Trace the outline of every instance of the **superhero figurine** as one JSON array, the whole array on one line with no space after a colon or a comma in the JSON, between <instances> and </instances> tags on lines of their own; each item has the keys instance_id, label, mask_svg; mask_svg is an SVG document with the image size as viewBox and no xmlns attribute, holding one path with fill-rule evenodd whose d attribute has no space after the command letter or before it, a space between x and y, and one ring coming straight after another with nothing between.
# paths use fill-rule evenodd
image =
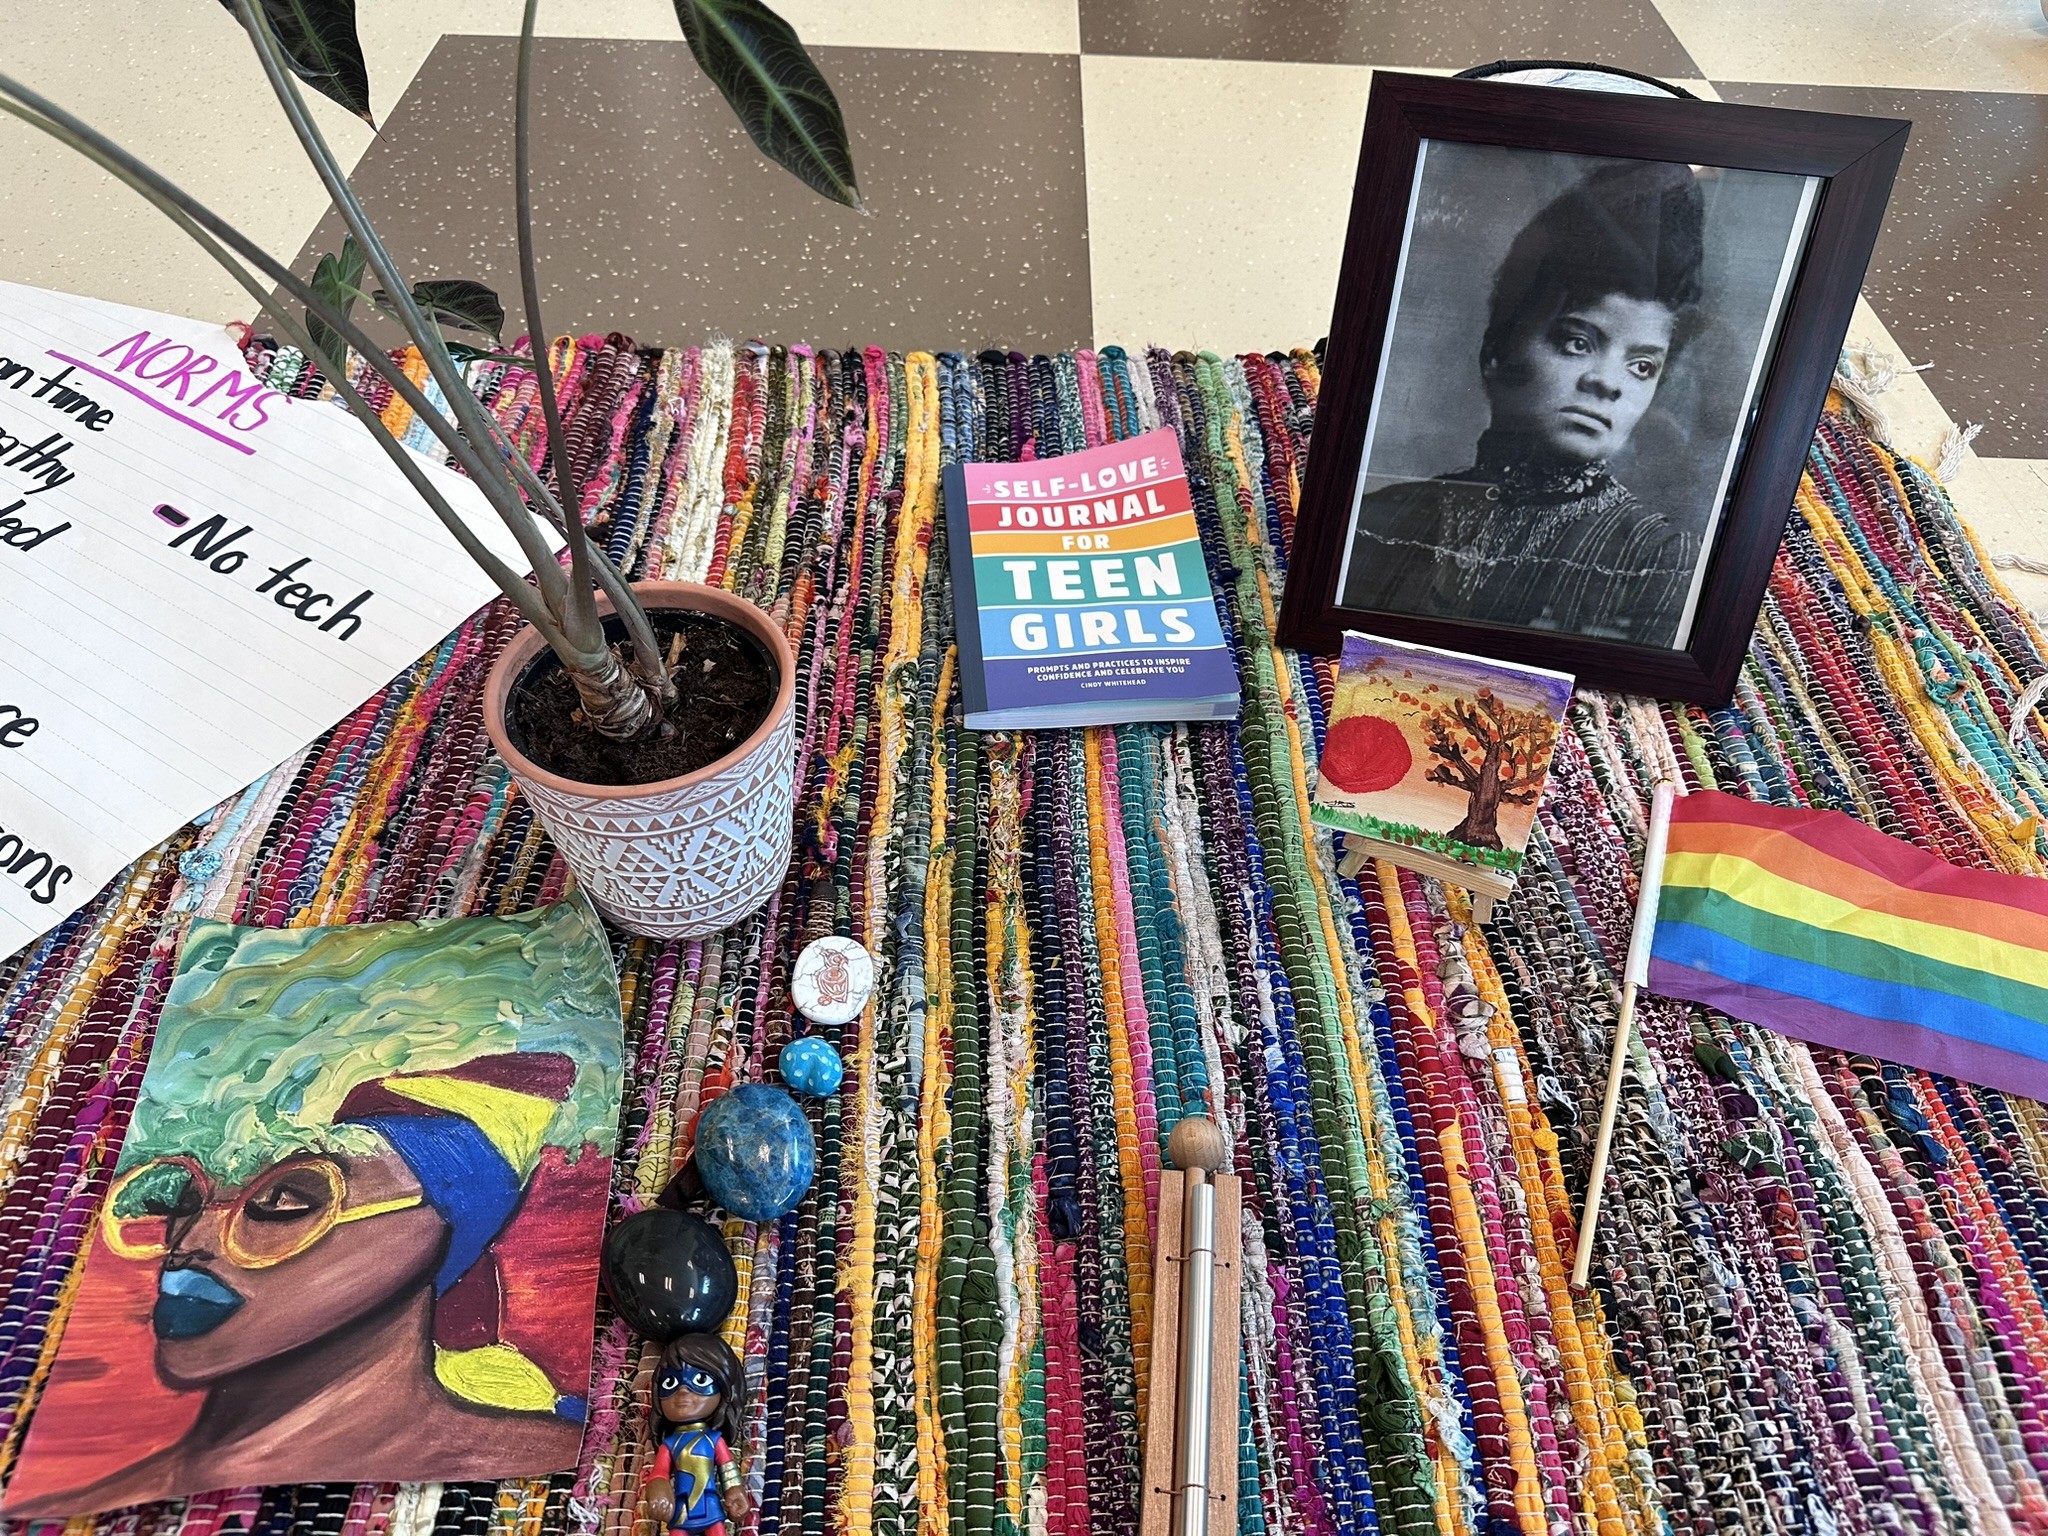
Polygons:
<instances>
[{"instance_id":1,"label":"superhero figurine","mask_svg":"<svg viewBox=\"0 0 2048 1536\"><path fill-rule=\"evenodd\" d=\"M741 1361L716 1334L692 1333L675 1338L663 1351L655 1384L658 1451L642 1497L642 1514L670 1532L706 1536L727 1536L726 1520L743 1521L749 1510L739 1459L731 1444L744 1432L745 1384Z\"/></svg>"}]
</instances>

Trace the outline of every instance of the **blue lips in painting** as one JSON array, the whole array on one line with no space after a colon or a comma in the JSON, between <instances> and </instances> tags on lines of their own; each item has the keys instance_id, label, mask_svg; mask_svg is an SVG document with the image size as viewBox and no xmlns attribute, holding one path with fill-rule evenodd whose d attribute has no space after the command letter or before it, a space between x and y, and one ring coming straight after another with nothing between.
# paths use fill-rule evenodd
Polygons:
<instances>
[{"instance_id":1,"label":"blue lips in painting","mask_svg":"<svg viewBox=\"0 0 2048 1536\"><path fill-rule=\"evenodd\" d=\"M202 1336L220 1325L244 1304L244 1298L208 1273L195 1269L166 1270L159 1279L158 1296L152 1314L153 1331L161 1339L184 1339Z\"/></svg>"}]
</instances>

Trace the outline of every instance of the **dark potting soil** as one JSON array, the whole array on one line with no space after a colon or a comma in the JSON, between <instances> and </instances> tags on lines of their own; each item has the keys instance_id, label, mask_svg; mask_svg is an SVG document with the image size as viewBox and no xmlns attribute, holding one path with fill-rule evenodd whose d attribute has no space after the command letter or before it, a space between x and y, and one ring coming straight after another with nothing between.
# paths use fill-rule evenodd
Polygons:
<instances>
[{"instance_id":1,"label":"dark potting soil","mask_svg":"<svg viewBox=\"0 0 2048 1536\"><path fill-rule=\"evenodd\" d=\"M579 695L553 651L544 651L514 684L507 706L507 728L512 744L533 762L555 774L582 783L606 786L651 784L694 772L727 755L748 739L772 709L780 681L772 655L754 636L719 618L694 612L654 612L649 616L665 656L673 652L678 698L659 728L634 741L620 742L604 737L581 722ZM606 619L606 635L616 644L624 639L617 618Z\"/></svg>"}]
</instances>

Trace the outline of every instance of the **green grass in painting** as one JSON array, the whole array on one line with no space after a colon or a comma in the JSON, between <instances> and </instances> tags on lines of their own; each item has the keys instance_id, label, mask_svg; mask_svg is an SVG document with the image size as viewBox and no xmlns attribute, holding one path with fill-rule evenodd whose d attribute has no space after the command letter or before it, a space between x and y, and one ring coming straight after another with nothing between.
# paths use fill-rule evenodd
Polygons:
<instances>
[{"instance_id":1,"label":"green grass in painting","mask_svg":"<svg viewBox=\"0 0 2048 1536\"><path fill-rule=\"evenodd\" d=\"M1452 838L1446 834L1401 823L1388 822L1364 813L1315 803L1312 807L1312 818L1316 823L1334 829L1361 834L1393 845L1416 848L1473 866L1517 872L1524 856L1515 850L1479 848Z\"/></svg>"}]
</instances>

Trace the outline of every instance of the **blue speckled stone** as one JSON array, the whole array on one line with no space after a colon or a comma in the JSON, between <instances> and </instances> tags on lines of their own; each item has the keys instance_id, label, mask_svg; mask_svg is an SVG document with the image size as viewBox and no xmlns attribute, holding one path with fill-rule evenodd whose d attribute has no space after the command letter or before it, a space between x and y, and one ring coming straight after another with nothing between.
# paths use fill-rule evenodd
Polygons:
<instances>
[{"instance_id":1,"label":"blue speckled stone","mask_svg":"<svg viewBox=\"0 0 2048 1536\"><path fill-rule=\"evenodd\" d=\"M743 1084L718 1097L700 1116L695 1147L695 1164L707 1190L726 1210L743 1219L760 1222L779 1219L799 1204L814 1178L816 1159L814 1135L801 1109L786 1090L763 1084Z\"/></svg>"},{"instance_id":2,"label":"blue speckled stone","mask_svg":"<svg viewBox=\"0 0 2048 1536\"><path fill-rule=\"evenodd\" d=\"M808 1036L790 1041L781 1051L778 1058L779 1073L790 1089L809 1096L828 1097L837 1091L843 1079L844 1067L839 1054L829 1041L817 1036Z\"/></svg>"}]
</instances>

